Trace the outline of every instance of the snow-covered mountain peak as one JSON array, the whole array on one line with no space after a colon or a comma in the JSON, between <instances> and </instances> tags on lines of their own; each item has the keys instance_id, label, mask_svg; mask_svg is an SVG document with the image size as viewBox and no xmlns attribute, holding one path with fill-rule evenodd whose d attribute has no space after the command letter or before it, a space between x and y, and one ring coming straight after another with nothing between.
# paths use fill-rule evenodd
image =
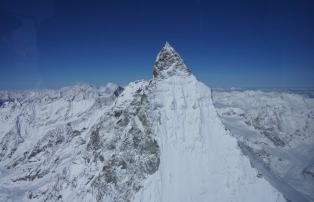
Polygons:
<instances>
[{"instance_id":1,"label":"snow-covered mountain peak","mask_svg":"<svg viewBox=\"0 0 314 202\"><path fill-rule=\"evenodd\" d=\"M175 51L173 47L169 44L170 43L166 41L165 45L164 45L163 49L167 49L171 51Z\"/></svg>"},{"instance_id":2,"label":"snow-covered mountain peak","mask_svg":"<svg viewBox=\"0 0 314 202\"><path fill-rule=\"evenodd\" d=\"M157 56L154 67L153 73L153 77L156 78L165 78L174 75L191 75L191 72L185 64L183 60L180 56L171 45L167 42L166 42L163 48L162 48Z\"/></svg>"},{"instance_id":3,"label":"snow-covered mountain peak","mask_svg":"<svg viewBox=\"0 0 314 202\"><path fill-rule=\"evenodd\" d=\"M249 159L244 155L236 140L224 126L213 104L211 89L196 79L184 63L180 55L167 42L158 55L155 63L153 79L148 81L142 80L132 82L123 88L111 83L101 87L81 84L54 90L36 91L27 91L19 93L0 92L0 201L45 201L49 201L140 202L204 202L211 201L234 202L282 202L286 201L280 191L286 192L276 181L273 185L266 181L250 163ZM264 114L257 116L262 118L255 121L259 127L264 123L268 126L277 116L267 110L265 114L275 118L268 122L263 119ZM312 173L312 165L309 165L302 173L310 179ZM292 202L307 202L308 200L289 194ZM302 108L302 116L312 116L312 114L303 114L307 110ZM301 127L310 127L310 121ZM285 166L285 161L279 164Z\"/></svg>"}]
</instances>

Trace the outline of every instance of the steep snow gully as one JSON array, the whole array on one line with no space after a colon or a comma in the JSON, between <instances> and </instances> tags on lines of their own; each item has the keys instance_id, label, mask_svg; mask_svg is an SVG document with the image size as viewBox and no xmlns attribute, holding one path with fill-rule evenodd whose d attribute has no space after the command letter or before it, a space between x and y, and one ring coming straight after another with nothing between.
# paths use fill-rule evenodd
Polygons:
<instances>
[{"instance_id":1,"label":"steep snow gully","mask_svg":"<svg viewBox=\"0 0 314 202\"><path fill-rule=\"evenodd\" d=\"M283 202L287 196L276 189L252 167L247 156L243 155L237 141L224 126L213 105L211 90L195 78L180 56L167 42L157 56L153 71L153 78L148 81L134 81L123 89L112 84L103 88L82 85L55 90L23 92L19 93L0 92L1 103L0 108L0 201L104 201L125 202L129 201L144 202Z\"/></svg>"}]
</instances>

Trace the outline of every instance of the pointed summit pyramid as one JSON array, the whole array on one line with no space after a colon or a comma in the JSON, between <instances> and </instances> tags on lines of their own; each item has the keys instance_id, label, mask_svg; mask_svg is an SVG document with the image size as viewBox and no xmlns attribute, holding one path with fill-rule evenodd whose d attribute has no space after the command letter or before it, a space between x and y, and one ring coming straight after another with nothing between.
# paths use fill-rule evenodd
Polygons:
<instances>
[{"instance_id":1,"label":"pointed summit pyramid","mask_svg":"<svg viewBox=\"0 0 314 202\"><path fill-rule=\"evenodd\" d=\"M169 76L176 75L189 75L192 73L191 72L185 64L183 60L180 56L171 45L167 42L166 42L163 48L162 48L157 56L154 67L153 72L153 77L156 78L165 78Z\"/></svg>"},{"instance_id":2,"label":"pointed summit pyramid","mask_svg":"<svg viewBox=\"0 0 314 202\"><path fill-rule=\"evenodd\" d=\"M160 163L157 171L146 179L142 188L137 192L134 202L226 202L284 202L285 200L280 192L279 192L263 178L258 177L257 169L251 167L249 159L243 155L237 141L224 126L217 113L212 101L211 90L193 76L179 55L167 42L158 55L154 69L154 79L149 85L148 101L150 106L149 119L152 124L152 132L160 148Z\"/></svg>"}]
</instances>

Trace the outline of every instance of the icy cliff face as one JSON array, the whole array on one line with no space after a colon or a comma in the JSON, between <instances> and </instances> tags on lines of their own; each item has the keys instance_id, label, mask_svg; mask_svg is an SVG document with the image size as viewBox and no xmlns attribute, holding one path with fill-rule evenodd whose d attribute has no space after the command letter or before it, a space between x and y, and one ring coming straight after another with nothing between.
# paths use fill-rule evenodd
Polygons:
<instances>
[{"instance_id":1,"label":"icy cliff face","mask_svg":"<svg viewBox=\"0 0 314 202\"><path fill-rule=\"evenodd\" d=\"M32 91L16 93L1 92L0 121L0 201L146 201L166 202L205 201L247 202L260 201L284 201L283 196L263 178L258 177L258 171L251 167L247 157L242 154L235 138L231 136L222 123L213 106L210 89L196 79L175 50L167 43L158 54L154 68L153 79L149 81L136 81L123 88L112 84L99 88L83 85L68 87L58 90Z\"/></svg>"}]
</instances>

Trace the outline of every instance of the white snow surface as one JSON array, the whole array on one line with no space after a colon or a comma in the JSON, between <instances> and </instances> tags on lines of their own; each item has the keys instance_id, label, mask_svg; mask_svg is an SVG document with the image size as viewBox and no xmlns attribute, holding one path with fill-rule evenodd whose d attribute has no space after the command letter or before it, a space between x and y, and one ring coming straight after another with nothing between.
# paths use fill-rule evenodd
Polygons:
<instances>
[{"instance_id":1,"label":"white snow surface","mask_svg":"<svg viewBox=\"0 0 314 202\"><path fill-rule=\"evenodd\" d=\"M270 202L285 201L281 193L271 186L265 179L257 177L257 171L251 167L250 163L247 157L242 154L235 138L230 135L221 122L213 105L211 98L211 92L209 88L196 80L194 76L171 76L167 78L153 81L155 87L151 96L151 101L154 107L152 114L154 121L154 131L157 135L157 139L160 146L160 166L157 172L147 179L143 187L135 197L135 201L140 202L165 202L169 201L174 202L214 201L237 202Z\"/></svg>"},{"instance_id":2,"label":"white snow surface","mask_svg":"<svg viewBox=\"0 0 314 202\"><path fill-rule=\"evenodd\" d=\"M276 91L269 92L260 90L256 91L249 90L239 91L240 90L224 91L219 90L213 92L213 97L216 108L226 128L230 130L233 136L237 138L245 152L250 158L253 165L259 169L260 173L276 186L277 189L284 193L286 197L292 201L303 202L314 201L314 159L313 155L314 151L314 101L311 91L300 94L290 92Z\"/></svg>"}]
</instances>

